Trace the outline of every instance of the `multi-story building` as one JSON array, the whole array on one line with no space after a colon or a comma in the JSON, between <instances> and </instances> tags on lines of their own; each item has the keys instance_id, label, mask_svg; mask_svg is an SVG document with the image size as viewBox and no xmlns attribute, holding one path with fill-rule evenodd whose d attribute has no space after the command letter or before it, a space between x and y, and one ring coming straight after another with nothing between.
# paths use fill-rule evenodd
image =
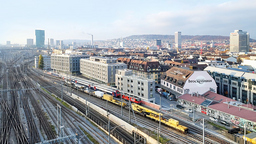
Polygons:
<instances>
[{"instance_id":1,"label":"multi-story building","mask_svg":"<svg viewBox=\"0 0 256 144\"><path fill-rule=\"evenodd\" d=\"M91 79L97 80L97 81L105 83L109 85L115 85L115 78L116 70L121 69L126 69L127 67L127 65L123 63L117 63L116 59L115 58L97 57L90 57L90 59L81 59L80 62L80 71L82 74L84 76Z\"/></svg>"},{"instance_id":2,"label":"multi-story building","mask_svg":"<svg viewBox=\"0 0 256 144\"><path fill-rule=\"evenodd\" d=\"M33 39L27 39L27 47L33 46Z\"/></svg>"},{"instance_id":3,"label":"multi-story building","mask_svg":"<svg viewBox=\"0 0 256 144\"><path fill-rule=\"evenodd\" d=\"M51 38L50 41L50 46L54 46L54 39Z\"/></svg>"},{"instance_id":4,"label":"multi-story building","mask_svg":"<svg viewBox=\"0 0 256 144\"><path fill-rule=\"evenodd\" d=\"M55 71L59 72L76 73L80 73L80 59L83 58L89 58L89 56L87 55L71 55L73 54L67 55L63 55L65 54L59 55L53 55L55 54L51 55L51 68Z\"/></svg>"},{"instance_id":5,"label":"multi-story building","mask_svg":"<svg viewBox=\"0 0 256 144\"><path fill-rule=\"evenodd\" d=\"M249 52L249 41L250 37L249 33L246 32L241 30L235 30L234 32L230 33L230 52Z\"/></svg>"},{"instance_id":6,"label":"multi-story building","mask_svg":"<svg viewBox=\"0 0 256 144\"><path fill-rule=\"evenodd\" d=\"M164 73L161 77L161 88L162 88L170 93L171 93L177 96L184 94L203 94L208 91L210 90L214 92L216 92L217 88L217 86L213 78L205 71L195 71L181 68L175 67L173 67Z\"/></svg>"},{"instance_id":7,"label":"multi-story building","mask_svg":"<svg viewBox=\"0 0 256 144\"><path fill-rule=\"evenodd\" d=\"M51 55L42 55L44 64L44 66L43 70L50 70L51 68ZM38 68L39 56L35 56L35 68Z\"/></svg>"},{"instance_id":8,"label":"multi-story building","mask_svg":"<svg viewBox=\"0 0 256 144\"><path fill-rule=\"evenodd\" d=\"M117 70L117 72L115 76L115 83L117 87L120 91L129 95L134 95L132 96L138 97L145 101L153 102L154 104L155 100L154 96L155 94L155 82L154 80L136 76L134 75L133 74L132 70L122 69L124 70Z\"/></svg>"},{"instance_id":9,"label":"multi-story building","mask_svg":"<svg viewBox=\"0 0 256 144\"><path fill-rule=\"evenodd\" d=\"M45 40L45 31L43 30L35 30L36 40L36 47L39 48L44 48Z\"/></svg>"},{"instance_id":10,"label":"multi-story building","mask_svg":"<svg viewBox=\"0 0 256 144\"><path fill-rule=\"evenodd\" d=\"M177 48L181 48L181 40L182 42L181 37L181 32L175 32L175 47Z\"/></svg>"},{"instance_id":11,"label":"multi-story building","mask_svg":"<svg viewBox=\"0 0 256 144\"><path fill-rule=\"evenodd\" d=\"M239 101L245 103L251 103L255 105L256 105L256 84L255 80L256 78L256 74L244 72L243 71L233 70L224 68L210 67L205 68L205 69L213 78L215 80L218 87L217 89L217 93L218 93L225 96Z\"/></svg>"},{"instance_id":12,"label":"multi-story building","mask_svg":"<svg viewBox=\"0 0 256 144\"><path fill-rule=\"evenodd\" d=\"M208 66L216 66L214 67L218 66L221 66L225 67L229 64L228 63L224 61L210 60L207 60L203 61L197 63L199 64L206 64Z\"/></svg>"},{"instance_id":13,"label":"multi-story building","mask_svg":"<svg viewBox=\"0 0 256 144\"><path fill-rule=\"evenodd\" d=\"M158 61L151 61L135 60L128 58L118 58L117 60L118 62L122 62L126 64L127 64L127 68L133 71L133 75L134 73L135 75L149 79L154 79L156 84L160 84L160 75L166 70L165 68L163 69L159 63Z\"/></svg>"},{"instance_id":14,"label":"multi-story building","mask_svg":"<svg viewBox=\"0 0 256 144\"><path fill-rule=\"evenodd\" d=\"M160 49L162 44L161 45L161 40L156 40L156 45L158 49Z\"/></svg>"}]
</instances>

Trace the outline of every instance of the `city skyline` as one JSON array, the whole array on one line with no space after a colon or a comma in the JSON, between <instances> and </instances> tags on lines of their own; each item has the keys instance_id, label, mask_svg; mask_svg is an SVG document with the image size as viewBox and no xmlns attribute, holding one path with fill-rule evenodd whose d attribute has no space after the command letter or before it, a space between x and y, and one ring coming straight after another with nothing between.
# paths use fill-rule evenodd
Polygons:
<instances>
[{"instance_id":1,"label":"city skyline","mask_svg":"<svg viewBox=\"0 0 256 144\"><path fill-rule=\"evenodd\" d=\"M249 32L251 38L256 39L256 27L254 26L256 13L255 14L256 1L250 0L245 0L225 1L221 0L213 1L205 1L201 0L197 1L163 1L159 2L147 1L132 1L122 2L113 0L108 2L96 1L91 2L87 1L72 1L72 3L65 1L60 2L54 1L38 1L26 0L21 2L16 0L11 2L6 1L2 6L0 10L1 13L0 18L5 21L0 24L0 44L4 44L8 41L15 43L25 44L27 39L33 38L35 41L34 30L39 29L45 30L45 38L62 39L85 39L90 40L91 36L87 33L93 34L95 40L104 40L125 37L132 35L151 34L163 34L172 35L177 31L181 31L183 35L220 35L229 36L229 32L239 29Z\"/></svg>"}]
</instances>

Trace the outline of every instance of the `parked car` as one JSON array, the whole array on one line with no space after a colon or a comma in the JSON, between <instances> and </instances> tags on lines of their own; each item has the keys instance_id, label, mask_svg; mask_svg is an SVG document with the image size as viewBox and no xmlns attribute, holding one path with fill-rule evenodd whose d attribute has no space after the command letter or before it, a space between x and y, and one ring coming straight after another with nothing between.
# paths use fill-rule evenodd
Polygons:
<instances>
[{"instance_id":1,"label":"parked car","mask_svg":"<svg viewBox=\"0 0 256 144\"><path fill-rule=\"evenodd\" d=\"M187 108L186 107L185 112L193 113L193 110L191 108Z\"/></svg>"},{"instance_id":2,"label":"parked car","mask_svg":"<svg viewBox=\"0 0 256 144\"><path fill-rule=\"evenodd\" d=\"M217 122L218 120L216 118L212 117L208 118L212 121Z\"/></svg>"},{"instance_id":3,"label":"parked car","mask_svg":"<svg viewBox=\"0 0 256 144\"><path fill-rule=\"evenodd\" d=\"M176 105L176 107L180 109L184 109L184 107L180 105Z\"/></svg>"},{"instance_id":4,"label":"parked car","mask_svg":"<svg viewBox=\"0 0 256 144\"><path fill-rule=\"evenodd\" d=\"M220 120L220 123L227 126L229 126L231 125L227 122L222 120Z\"/></svg>"}]
</instances>

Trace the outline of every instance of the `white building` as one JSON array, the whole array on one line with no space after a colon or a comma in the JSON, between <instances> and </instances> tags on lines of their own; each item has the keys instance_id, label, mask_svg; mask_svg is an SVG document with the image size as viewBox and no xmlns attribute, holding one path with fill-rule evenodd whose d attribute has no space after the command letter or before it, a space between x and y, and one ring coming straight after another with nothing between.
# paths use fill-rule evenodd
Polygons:
<instances>
[{"instance_id":1,"label":"white building","mask_svg":"<svg viewBox=\"0 0 256 144\"><path fill-rule=\"evenodd\" d=\"M181 40L182 42L181 36L181 32L175 32L175 48L181 48Z\"/></svg>"},{"instance_id":2,"label":"white building","mask_svg":"<svg viewBox=\"0 0 256 144\"><path fill-rule=\"evenodd\" d=\"M230 33L230 52L237 52L235 53L242 52L249 52L249 41L250 37L249 33L246 32L241 30L236 30L232 33Z\"/></svg>"},{"instance_id":3,"label":"white building","mask_svg":"<svg viewBox=\"0 0 256 144\"><path fill-rule=\"evenodd\" d=\"M51 70L51 55L42 55L44 64L44 66L43 70ZM35 56L35 68L38 68L39 56Z\"/></svg>"},{"instance_id":4,"label":"white building","mask_svg":"<svg viewBox=\"0 0 256 144\"><path fill-rule=\"evenodd\" d=\"M209 60L204 60L206 61L198 62L198 64L206 64L208 66L213 66L217 67L221 66L225 67L229 64L223 61Z\"/></svg>"},{"instance_id":5,"label":"white building","mask_svg":"<svg viewBox=\"0 0 256 144\"><path fill-rule=\"evenodd\" d=\"M54 46L54 39L51 38L50 41L50 46Z\"/></svg>"},{"instance_id":6,"label":"white building","mask_svg":"<svg viewBox=\"0 0 256 144\"><path fill-rule=\"evenodd\" d=\"M136 97L138 97L145 101L148 101L154 103L155 101L155 96L154 98L155 92L155 81L151 79L141 78L143 77L138 77L134 75L133 74L132 70L122 69L124 70L117 70L117 72L115 75L115 84L120 91L129 94L127 95L132 95Z\"/></svg>"},{"instance_id":7,"label":"white building","mask_svg":"<svg viewBox=\"0 0 256 144\"><path fill-rule=\"evenodd\" d=\"M27 39L27 47L33 46L33 39Z\"/></svg>"},{"instance_id":8,"label":"white building","mask_svg":"<svg viewBox=\"0 0 256 144\"><path fill-rule=\"evenodd\" d=\"M79 73L80 71L80 59L83 58L89 58L89 56L87 55L76 55L68 54L70 55L66 54L67 55L61 54L63 55L51 55L51 68L56 71L62 72L75 73Z\"/></svg>"},{"instance_id":9,"label":"white building","mask_svg":"<svg viewBox=\"0 0 256 144\"><path fill-rule=\"evenodd\" d=\"M124 63L117 63L115 58L99 57L90 57L90 59L81 59L80 62L80 71L85 77L99 81L105 83L109 85L115 85L115 78L116 70L119 69L126 69L127 67L128 66Z\"/></svg>"},{"instance_id":10,"label":"white building","mask_svg":"<svg viewBox=\"0 0 256 144\"><path fill-rule=\"evenodd\" d=\"M244 62L240 64L243 65L249 65L253 67L255 72L256 70L256 60L248 60L244 59L243 61Z\"/></svg>"},{"instance_id":11,"label":"white building","mask_svg":"<svg viewBox=\"0 0 256 144\"><path fill-rule=\"evenodd\" d=\"M214 92L217 92L217 86L214 79L205 71L194 71L180 68L176 67L172 67L170 70L166 71L166 73L161 76L161 87L167 91L177 96L184 94L201 94L201 95L210 90Z\"/></svg>"}]
</instances>

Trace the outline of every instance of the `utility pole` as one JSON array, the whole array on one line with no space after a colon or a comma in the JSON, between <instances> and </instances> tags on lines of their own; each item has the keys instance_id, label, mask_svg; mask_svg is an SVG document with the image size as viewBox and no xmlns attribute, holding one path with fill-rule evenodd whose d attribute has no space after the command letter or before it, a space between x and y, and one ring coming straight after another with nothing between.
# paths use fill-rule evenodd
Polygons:
<instances>
[{"instance_id":1,"label":"utility pole","mask_svg":"<svg viewBox=\"0 0 256 144\"><path fill-rule=\"evenodd\" d=\"M203 144L205 144L205 137L204 134L205 136L204 131L205 127L204 122L204 117L203 119Z\"/></svg>"},{"instance_id":2,"label":"utility pole","mask_svg":"<svg viewBox=\"0 0 256 144\"><path fill-rule=\"evenodd\" d=\"M158 139L158 144L160 144L159 140L160 136L160 132L161 122L161 114L159 112L159 124L158 133L158 137L157 141Z\"/></svg>"},{"instance_id":3,"label":"utility pole","mask_svg":"<svg viewBox=\"0 0 256 144\"><path fill-rule=\"evenodd\" d=\"M123 105L122 100L122 93L120 91L121 96L120 94L121 100L121 116L123 116L123 108L122 103Z\"/></svg>"},{"instance_id":4,"label":"utility pole","mask_svg":"<svg viewBox=\"0 0 256 144\"><path fill-rule=\"evenodd\" d=\"M131 115L130 114L131 106L130 95L129 98L129 123L131 123Z\"/></svg>"},{"instance_id":5,"label":"utility pole","mask_svg":"<svg viewBox=\"0 0 256 144\"><path fill-rule=\"evenodd\" d=\"M63 83L61 83L61 99L63 102Z\"/></svg>"},{"instance_id":6,"label":"utility pole","mask_svg":"<svg viewBox=\"0 0 256 144\"><path fill-rule=\"evenodd\" d=\"M110 122L109 115L109 111L107 111L108 123L108 144L110 144Z\"/></svg>"},{"instance_id":7,"label":"utility pole","mask_svg":"<svg viewBox=\"0 0 256 144\"><path fill-rule=\"evenodd\" d=\"M246 144L246 123L244 123L244 144Z\"/></svg>"}]
</instances>

